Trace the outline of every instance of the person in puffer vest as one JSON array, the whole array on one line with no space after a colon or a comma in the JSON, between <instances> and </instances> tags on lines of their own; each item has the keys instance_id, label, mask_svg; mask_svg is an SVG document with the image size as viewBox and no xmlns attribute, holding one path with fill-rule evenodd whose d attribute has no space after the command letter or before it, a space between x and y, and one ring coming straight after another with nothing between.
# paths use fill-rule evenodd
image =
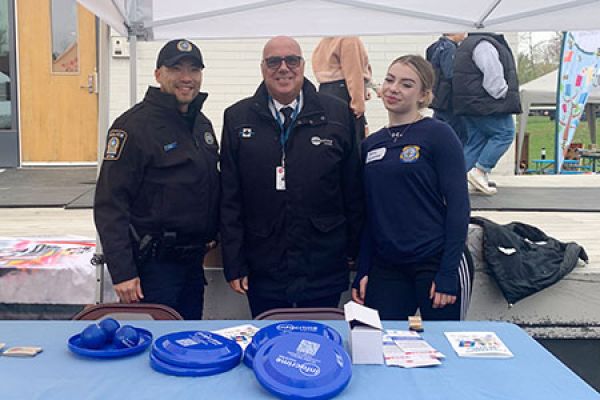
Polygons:
<instances>
[{"instance_id":1,"label":"person in puffer vest","mask_svg":"<svg viewBox=\"0 0 600 400\"><path fill-rule=\"evenodd\" d=\"M521 114L521 105L519 95L519 86L514 58L511 50L503 35L487 33L476 33L468 36L458 48L455 57L453 81L453 98L454 114L463 115L467 134L467 142L464 147L464 151L468 180L474 189L487 195L496 194L496 188L489 186L488 175L512 143L515 133L515 127L512 114Z\"/></svg>"}]
</instances>

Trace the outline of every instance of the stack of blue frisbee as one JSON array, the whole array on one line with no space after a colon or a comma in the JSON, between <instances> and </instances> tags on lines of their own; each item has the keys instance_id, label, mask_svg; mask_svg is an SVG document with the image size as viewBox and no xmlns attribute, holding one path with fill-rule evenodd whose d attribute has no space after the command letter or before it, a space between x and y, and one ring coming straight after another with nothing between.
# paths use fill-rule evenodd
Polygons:
<instances>
[{"instance_id":1,"label":"stack of blue frisbee","mask_svg":"<svg viewBox=\"0 0 600 400\"><path fill-rule=\"evenodd\" d=\"M255 355L262 345L263 345L273 338L291 333L306 333L319 335L340 345L342 344L342 337L336 330L326 325L316 322L310 321L296 320L294 321L285 321L272 324L260 329L254 336L245 351L243 360L245 365L252 368Z\"/></svg>"},{"instance_id":2,"label":"stack of blue frisbee","mask_svg":"<svg viewBox=\"0 0 600 400\"><path fill-rule=\"evenodd\" d=\"M218 374L230 370L239 364L242 356L242 349L235 341L214 333L206 331L182 331L168 334L160 337L153 343L150 355L150 364L154 370L167 374L181 376L205 376Z\"/></svg>"},{"instance_id":3,"label":"stack of blue frisbee","mask_svg":"<svg viewBox=\"0 0 600 400\"><path fill-rule=\"evenodd\" d=\"M327 338L322 335L307 333L292 333L272 338L262 346L255 355L253 366L256 377L260 384L271 393L281 398L288 399L330 399L343 391L350 381L352 373L350 358L342 346Z\"/></svg>"}]
</instances>

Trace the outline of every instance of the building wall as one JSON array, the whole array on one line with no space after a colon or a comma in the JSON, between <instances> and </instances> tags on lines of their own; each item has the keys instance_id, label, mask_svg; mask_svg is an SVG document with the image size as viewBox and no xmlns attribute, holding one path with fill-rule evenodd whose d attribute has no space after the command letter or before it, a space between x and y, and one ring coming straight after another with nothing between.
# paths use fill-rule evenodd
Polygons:
<instances>
[{"instance_id":1,"label":"building wall","mask_svg":"<svg viewBox=\"0 0 600 400\"><path fill-rule=\"evenodd\" d=\"M265 39L237 39L235 40L199 40L195 41L202 51L206 65L202 90L210 93L203 110L212 121L218 136L221 132L223 111L228 106L245 97L251 96L262 79L259 64ZM403 35L401 36L375 36L361 37L369 53L375 82L381 83L390 62L398 56L411 53L424 55L426 47L437 39L438 35L425 35L415 36ZM110 66L110 122L129 107L129 57L112 56ZM142 99L148 85L156 85L153 74L157 54L164 42L138 42L138 83L137 88L138 100ZM387 116L380 99L373 95L367 106L366 115L372 132L386 124ZM312 73L311 62L311 53L320 38L300 38L299 42L303 50L306 61L306 75L312 82L316 82ZM511 148L502 159L494 172L498 174L512 174L514 170L514 148ZM125 55L128 51L126 38L114 36L112 40L112 53L117 46L116 41L120 43ZM512 33L506 35L513 49L517 49L518 34Z\"/></svg>"}]
</instances>

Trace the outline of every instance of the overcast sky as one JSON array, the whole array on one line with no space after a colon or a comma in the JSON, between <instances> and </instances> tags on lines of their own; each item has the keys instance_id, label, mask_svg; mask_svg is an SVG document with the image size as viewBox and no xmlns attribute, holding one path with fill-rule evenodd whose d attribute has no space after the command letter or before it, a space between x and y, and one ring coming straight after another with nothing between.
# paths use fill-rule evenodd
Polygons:
<instances>
[{"instance_id":1,"label":"overcast sky","mask_svg":"<svg viewBox=\"0 0 600 400\"><path fill-rule=\"evenodd\" d=\"M532 32L532 39L534 43L537 43L542 42L548 40L552 38L556 35L556 32ZM519 45L519 51L522 52L526 51L529 45L529 43L525 40L520 40Z\"/></svg>"}]
</instances>

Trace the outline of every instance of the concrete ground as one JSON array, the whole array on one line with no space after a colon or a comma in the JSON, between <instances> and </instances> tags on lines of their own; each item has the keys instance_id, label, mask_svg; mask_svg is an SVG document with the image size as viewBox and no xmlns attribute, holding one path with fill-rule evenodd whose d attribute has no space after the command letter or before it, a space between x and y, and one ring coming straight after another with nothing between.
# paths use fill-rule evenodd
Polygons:
<instances>
[{"instance_id":1,"label":"concrete ground","mask_svg":"<svg viewBox=\"0 0 600 400\"><path fill-rule=\"evenodd\" d=\"M60 208L0 208L0 237L61 236L81 236L92 239L96 236L91 209L83 209L67 210ZM482 216L499 223L518 221L536 226L549 235L563 241L574 241L582 245L586 250L591 260L591 264L600 266L600 213L580 212L513 212L491 211L476 211L473 215ZM564 187L573 188L575 197L577 187L600 186L600 175L571 175L563 176L547 175L528 175L524 176L492 176L501 191L503 186L534 187Z\"/></svg>"}]
</instances>

